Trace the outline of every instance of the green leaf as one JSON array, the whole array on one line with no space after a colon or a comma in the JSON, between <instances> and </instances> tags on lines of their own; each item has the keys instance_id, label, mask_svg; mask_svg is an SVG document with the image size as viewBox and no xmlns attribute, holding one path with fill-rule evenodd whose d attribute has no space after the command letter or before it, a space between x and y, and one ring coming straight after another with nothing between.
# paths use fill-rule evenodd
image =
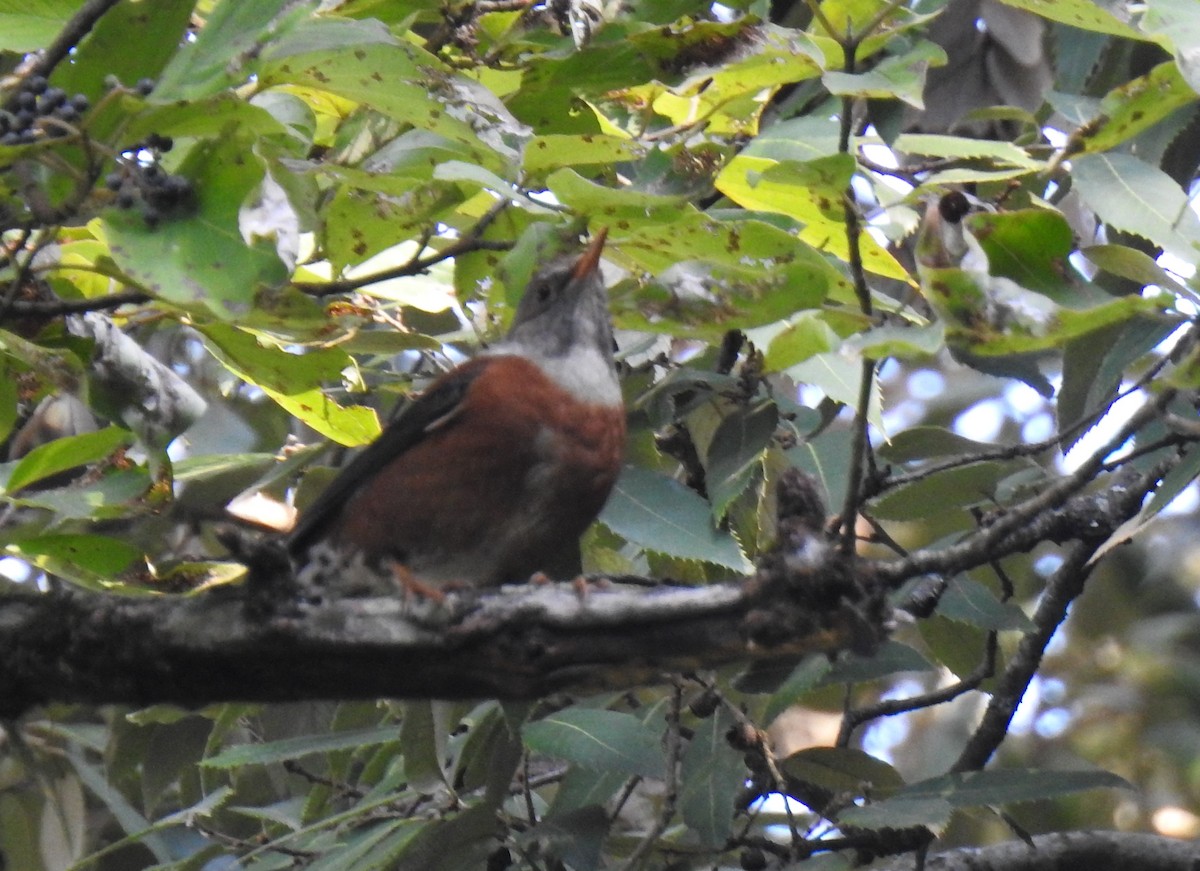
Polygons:
<instances>
[{"instance_id":1,"label":"green leaf","mask_svg":"<svg viewBox=\"0 0 1200 871\"><path fill-rule=\"evenodd\" d=\"M1060 348L1069 341L1098 332L1109 326L1131 322L1141 316L1161 315L1165 323L1182 320L1166 311L1171 304L1166 293L1152 297L1130 295L1117 298L1102 304L1083 309L1059 307L1038 329L1020 330L1014 328L1006 332L964 330L959 335L960 340L967 339L969 351L978 358L986 357L993 358L1017 355ZM1013 297L1016 308L1022 303ZM1037 295L1026 291L1031 300Z\"/></svg>"},{"instance_id":2,"label":"green leaf","mask_svg":"<svg viewBox=\"0 0 1200 871\"><path fill-rule=\"evenodd\" d=\"M779 421L778 406L772 401L765 401L752 408L738 407L722 419L708 446L706 460L706 477L714 522L723 518L730 503L740 495L750 483L754 470L761 462L763 453L773 438Z\"/></svg>"},{"instance_id":3,"label":"green leaf","mask_svg":"<svg viewBox=\"0 0 1200 871\"><path fill-rule=\"evenodd\" d=\"M5 553L39 565L39 557L46 557L63 564L77 566L101 576L114 576L128 568L143 555L141 550L126 542L98 535L84 534L51 534L18 538L7 543L4 547Z\"/></svg>"},{"instance_id":4,"label":"green leaf","mask_svg":"<svg viewBox=\"0 0 1200 871\"><path fill-rule=\"evenodd\" d=\"M629 775L662 776L663 764L660 729L642 722L633 715L614 711L574 707L561 710L541 720L526 724L522 731L523 742L531 750L568 761L574 764L597 771L611 771Z\"/></svg>"},{"instance_id":5,"label":"green leaf","mask_svg":"<svg viewBox=\"0 0 1200 871\"><path fill-rule=\"evenodd\" d=\"M821 312L803 312L771 339L766 352L765 363L769 371L781 371L817 355L832 351L841 344L842 338L821 316Z\"/></svg>"},{"instance_id":6,"label":"green leaf","mask_svg":"<svg viewBox=\"0 0 1200 871\"><path fill-rule=\"evenodd\" d=\"M1015 470L1013 463L986 461L973 463L939 472L934 475L894 488L871 505L872 514L886 519L914 521L992 501L998 482Z\"/></svg>"},{"instance_id":7,"label":"green leaf","mask_svg":"<svg viewBox=\"0 0 1200 871\"><path fill-rule=\"evenodd\" d=\"M732 536L713 527L709 504L693 491L671 478L644 468L626 466L600 516L601 522L628 541L647 550L678 558L712 563L739 571L748 571L751 565Z\"/></svg>"},{"instance_id":8,"label":"green leaf","mask_svg":"<svg viewBox=\"0 0 1200 871\"><path fill-rule=\"evenodd\" d=\"M132 86L143 78L157 79L163 68L178 50L195 5L194 0L144 0L140 2L118 3L101 17L84 40L73 48L70 63L58 65L51 79L52 84L61 87L70 94L82 93L95 102L105 93L105 77L114 76L127 86ZM130 33L139 33L138 51L128 51Z\"/></svg>"},{"instance_id":9,"label":"green leaf","mask_svg":"<svg viewBox=\"0 0 1200 871\"><path fill-rule=\"evenodd\" d=\"M869 681L903 672L923 672L933 670L933 665L922 655L912 647L892 640L883 643L874 654L868 657L850 653L834 664L828 673L819 683L823 686Z\"/></svg>"},{"instance_id":10,"label":"green leaf","mask_svg":"<svg viewBox=\"0 0 1200 871\"><path fill-rule=\"evenodd\" d=\"M96 432L59 438L35 448L13 466L3 488L3 493L12 494L31 484L62 472L106 459L115 451L133 443L133 436L128 430L111 426Z\"/></svg>"},{"instance_id":11,"label":"green leaf","mask_svg":"<svg viewBox=\"0 0 1200 871\"><path fill-rule=\"evenodd\" d=\"M941 833L949 821L954 807L942 797L930 798L892 799L867 805L848 808L839 815L839 820L843 824L879 830L892 829L903 829L920 826L928 827L936 834Z\"/></svg>"},{"instance_id":12,"label":"green leaf","mask_svg":"<svg viewBox=\"0 0 1200 871\"><path fill-rule=\"evenodd\" d=\"M880 446L879 455L889 463L903 463L918 462L937 458L993 452L1001 446L991 443L981 442L964 437L942 427L930 426L916 426L898 433L887 443Z\"/></svg>"},{"instance_id":13,"label":"green leaf","mask_svg":"<svg viewBox=\"0 0 1200 871\"><path fill-rule=\"evenodd\" d=\"M390 868L395 860L404 850L412 839L421 832L423 826L420 821L400 819L367 826L352 832L339 844L308 865L306 871L340 871Z\"/></svg>"},{"instance_id":14,"label":"green leaf","mask_svg":"<svg viewBox=\"0 0 1200 871\"><path fill-rule=\"evenodd\" d=\"M284 135L287 129L263 108L245 101L230 93L226 92L193 101L163 104L149 104L130 119L123 132L130 142L141 141L151 133L178 138L216 138L235 130L242 135L249 134L267 137Z\"/></svg>"},{"instance_id":15,"label":"green leaf","mask_svg":"<svg viewBox=\"0 0 1200 871\"><path fill-rule=\"evenodd\" d=\"M231 769L248 765L266 765L299 758L311 754L358 748L393 741L397 738L397 729L393 726L382 728L375 728L305 736L264 743L235 746L201 761L199 765L209 768Z\"/></svg>"},{"instance_id":16,"label":"green leaf","mask_svg":"<svg viewBox=\"0 0 1200 871\"><path fill-rule=\"evenodd\" d=\"M526 173L538 175L561 167L587 165L607 165L640 157L646 147L634 140L612 135L592 134L575 135L561 134L550 134L534 137L527 143L523 152L523 167Z\"/></svg>"},{"instance_id":17,"label":"green leaf","mask_svg":"<svg viewBox=\"0 0 1200 871\"><path fill-rule=\"evenodd\" d=\"M848 350L853 350L864 356L880 360L887 358L926 360L940 352L946 346L945 325L940 320L926 326L890 324L872 328L848 338L841 346Z\"/></svg>"},{"instance_id":18,"label":"green leaf","mask_svg":"<svg viewBox=\"0 0 1200 871\"><path fill-rule=\"evenodd\" d=\"M821 51L806 33L767 24L758 24L755 35L755 50L740 57L730 58L718 66L704 65L678 85L656 94L652 103L654 110L676 125L685 126L706 123L706 132L722 135L753 134L758 131L758 121L773 91L783 85L807 80L819 74L824 59ZM706 30L717 44L726 37L739 38L734 29L742 30L747 26L745 20L731 23L697 22L687 28L688 35L698 37ZM658 90L656 85L630 89L627 94L633 100L647 91Z\"/></svg>"},{"instance_id":19,"label":"green leaf","mask_svg":"<svg viewBox=\"0 0 1200 871\"><path fill-rule=\"evenodd\" d=\"M1098 119L1100 123L1086 128L1086 133L1078 138L1085 151L1096 153L1110 150L1124 142L1141 134L1179 109L1200 99L1192 86L1185 79L1175 62L1163 62L1147 73L1110 91L1101 102Z\"/></svg>"},{"instance_id":20,"label":"green leaf","mask_svg":"<svg viewBox=\"0 0 1200 871\"><path fill-rule=\"evenodd\" d=\"M130 503L142 497L151 483L149 475L144 466L105 474L98 481L90 481L82 486L76 485L42 491L26 491L12 499L18 505L41 508L54 512L59 520L79 519L84 520L98 520L128 517L130 513Z\"/></svg>"},{"instance_id":21,"label":"green leaf","mask_svg":"<svg viewBox=\"0 0 1200 871\"><path fill-rule=\"evenodd\" d=\"M1000 806L1012 803L1048 799L1083 791L1102 788L1133 789L1129 783L1116 775L1102 771L1051 771L1032 769L994 770L946 775L906 786L884 801L848 810L839 818L843 823L878 828L927 823L935 825L944 819L943 809L977 806Z\"/></svg>"},{"instance_id":22,"label":"green leaf","mask_svg":"<svg viewBox=\"0 0 1200 871\"><path fill-rule=\"evenodd\" d=\"M1200 297L1192 290L1181 284L1178 279L1145 253L1132 247L1114 244L1090 246L1080 249L1080 253L1095 265L1107 272L1144 285L1156 285L1177 294L1190 296L1193 300L1200 301Z\"/></svg>"},{"instance_id":23,"label":"green leaf","mask_svg":"<svg viewBox=\"0 0 1200 871\"><path fill-rule=\"evenodd\" d=\"M734 722L732 715L721 706L712 715L698 725L682 756L679 804L683 821L697 836L701 845L712 848L723 847L732 831L735 798L748 773L741 753L733 749L726 737Z\"/></svg>"},{"instance_id":24,"label":"green leaf","mask_svg":"<svg viewBox=\"0 0 1200 871\"><path fill-rule=\"evenodd\" d=\"M1164 477L1152 496L1139 515L1143 521L1156 516L1165 508L1185 489L1200 476L1200 444L1193 444L1186 449Z\"/></svg>"},{"instance_id":25,"label":"green leaf","mask_svg":"<svg viewBox=\"0 0 1200 871\"><path fill-rule=\"evenodd\" d=\"M166 216L158 227L150 228L137 210L113 210L106 214L104 224L114 258L122 270L155 296L191 310L206 310L221 319L234 320L250 312L260 291L280 285L288 274L271 241L260 239L249 245L243 240L239 225L239 210L265 174L248 137L232 135L194 148L180 171L192 181L196 192L196 210L185 216Z\"/></svg>"},{"instance_id":26,"label":"green leaf","mask_svg":"<svg viewBox=\"0 0 1200 871\"><path fill-rule=\"evenodd\" d=\"M27 366L33 369L39 376L64 392L77 392L84 380L84 367L79 357L70 352L44 347L5 330L0 330L0 354L17 363L21 367Z\"/></svg>"},{"instance_id":27,"label":"green leaf","mask_svg":"<svg viewBox=\"0 0 1200 871\"><path fill-rule=\"evenodd\" d=\"M206 347L229 371L248 383L258 386L283 408L322 434L344 445L355 446L367 443L379 434L380 428L375 411L361 406L342 407L326 396L317 385L322 381L340 379L342 368L351 364L351 358L342 350L330 348L293 355L277 347L261 345L252 334L225 324L211 323L199 328L207 340Z\"/></svg>"},{"instance_id":28,"label":"green leaf","mask_svg":"<svg viewBox=\"0 0 1200 871\"><path fill-rule=\"evenodd\" d=\"M1200 257L1196 247L1200 242L1200 219L1190 207L1187 195L1171 177L1161 170L1128 153L1087 154L1073 160L1073 183L1086 203L1107 224L1150 241L1174 256L1195 265Z\"/></svg>"},{"instance_id":29,"label":"green leaf","mask_svg":"<svg viewBox=\"0 0 1200 871\"><path fill-rule=\"evenodd\" d=\"M1075 250L1073 232L1062 214L1044 209L1024 209L1001 213L979 212L966 217L967 227L976 237L987 255L990 275L1010 278L1024 288L1044 294L1061 303L1070 301L1067 257Z\"/></svg>"},{"instance_id":30,"label":"green leaf","mask_svg":"<svg viewBox=\"0 0 1200 871\"><path fill-rule=\"evenodd\" d=\"M858 165L850 154L836 154L809 161L778 161L741 154L732 159L716 177L717 189L744 208L788 215L806 225L800 236L801 240L848 262L849 250L845 235L843 194ZM867 233L859 239L864 266L872 272L909 283L911 279L904 267Z\"/></svg>"},{"instance_id":31,"label":"green leaf","mask_svg":"<svg viewBox=\"0 0 1200 871\"><path fill-rule=\"evenodd\" d=\"M718 341L728 329L746 329L788 319L799 310L819 307L827 298L849 300L854 294L846 280L816 249L797 241L793 235L761 220L715 220L692 209L649 221L620 220L610 234L615 249L636 266L658 275L669 272L688 276L680 288L653 286L640 294L638 310L619 313L618 320L622 327Z\"/></svg>"},{"instance_id":32,"label":"green leaf","mask_svg":"<svg viewBox=\"0 0 1200 871\"><path fill-rule=\"evenodd\" d=\"M485 803L497 807L507 796L509 787L522 756L522 748L516 734L497 703L491 701L481 708L485 712L470 728L458 759L454 784L466 792L483 788Z\"/></svg>"},{"instance_id":33,"label":"green leaf","mask_svg":"<svg viewBox=\"0 0 1200 871\"><path fill-rule=\"evenodd\" d=\"M274 468L278 463L277 455L269 453L248 453L244 454L218 454L190 456L173 463L173 479L178 483L193 481L201 481L214 477L235 473L251 476L260 475Z\"/></svg>"},{"instance_id":34,"label":"green leaf","mask_svg":"<svg viewBox=\"0 0 1200 871\"><path fill-rule=\"evenodd\" d=\"M127 835L136 836L139 843L159 861L164 863L172 855L164 838L154 830L150 823L129 801L116 786L110 783L104 771L86 760L81 749L73 744L65 755L84 784L112 815Z\"/></svg>"},{"instance_id":35,"label":"green leaf","mask_svg":"<svg viewBox=\"0 0 1200 871\"><path fill-rule=\"evenodd\" d=\"M448 216L464 199L457 187L444 182L422 182L406 177L402 182L405 190L399 191L395 180L390 186L394 189L386 195L375 194L348 185L340 186L321 212L323 240L335 272L340 275L344 270L396 245L398 241L414 235L431 222Z\"/></svg>"},{"instance_id":36,"label":"green leaf","mask_svg":"<svg viewBox=\"0 0 1200 871\"><path fill-rule=\"evenodd\" d=\"M487 858L495 850L497 822L495 808L484 802L471 806L451 817L429 821L419 828L411 839L407 839L403 849L393 862L377 867L379 871L454 871L486 867Z\"/></svg>"},{"instance_id":37,"label":"green leaf","mask_svg":"<svg viewBox=\"0 0 1200 871\"><path fill-rule=\"evenodd\" d=\"M1032 628L1032 623L1024 612L1014 603L1001 601L984 585L967 577L956 576L950 582L938 605L938 613L945 617L989 630L1012 630L1027 631Z\"/></svg>"},{"instance_id":38,"label":"green leaf","mask_svg":"<svg viewBox=\"0 0 1200 871\"><path fill-rule=\"evenodd\" d=\"M973 625L952 621L938 612L918 621L917 629L928 653L936 664L943 666L955 675L964 679L976 672L986 655L987 643L987 631ZM994 681L990 678L980 688L985 692L990 690Z\"/></svg>"},{"instance_id":39,"label":"green leaf","mask_svg":"<svg viewBox=\"0 0 1200 871\"><path fill-rule=\"evenodd\" d=\"M1140 22L1141 28L1172 50L1181 73L1192 88L1200 92L1200 25L1197 21L1194 4L1188 0L1150 0Z\"/></svg>"},{"instance_id":40,"label":"green leaf","mask_svg":"<svg viewBox=\"0 0 1200 871\"><path fill-rule=\"evenodd\" d=\"M440 136L463 147L476 163L497 171L505 169L500 153L515 157L517 141L506 147L502 136L489 142L499 150L484 146L468 122L455 116L470 114L470 108L452 114L436 96L441 91L452 97L455 79L436 57L411 42L357 44L352 51L341 47L295 54L265 53L260 79L261 87L304 86L352 100L396 120ZM482 113L483 106L476 106L472 118L483 126L488 119Z\"/></svg>"},{"instance_id":41,"label":"green leaf","mask_svg":"<svg viewBox=\"0 0 1200 871\"><path fill-rule=\"evenodd\" d=\"M594 805L590 805L565 813L551 813L543 816L535 827L518 837L517 843L521 845L535 845L540 854L558 858L573 871L596 871L603 866L602 858L605 839L610 829L610 821L604 808Z\"/></svg>"},{"instance_id":42,"label":"green leaf","mask_svg":"<svg viewBox=\"0 0 1200 871\"><path fill-rule=\"evenodd\" d=\"M591 805L603 806L622 786L630 778L620 771L596 770L579 766L572 766L561 781L555 793L550 813L565 813Z\"/></svg>"},{"instance_id":43,"label":"green leaf","mask_svg":"<svg viewBox=\"0 0 1200 871\"><path fill-rule=\"evenodd\" d=\"M429 700L412 700L405 703L400 738L405 748L404 761L405 775L414 788L429 792L442 788L445 784L446 778L440 761L445 755L445 733L450 726L437 722L433 707L439 703Z\"/></svg>"},{"instance_id":44,"label":"green leaf","mask_svg":"<svg viewBox=\"0 0 1200 871\"><path fill-rule=\"evenodd\" d=\"M4 356L0 356L0 443L6 442L12 432L18 413L18 370L11 360Z\"/></svg>"},{"instance_id":45,"label":"green leaf","mask_svg":"<svg viewBox=\"0 0 1200 871\"><path fill-rule=\"evenodd\" d=\"M918 109L925 109L923 97L926 73L930 66L943 66L947 61L946 52L940 45L920 39L915 46L902 55L888 57L865 73L854 74L832 71L824 73L822 81L832 94L874 99L898 99Z\"/></svg>"},{"instance_id":46,"label":"green leaf","mask_svg":"<svg viewBox=\"0 0 1200 871\"><path fill-rule=\"evenodd\" d=\"M780 769L790 777L819 786L836 793L847 793L855 795L889 795L904 787L904 780L891 765L861 750L842 747L810 747L792 754L779 763Z\"/></svg>"},{"instance_id":47,"label":"green leaf","mask_svg":"<svg viewBox=\"0 0 1200 871\"><path fill-rule=\"evenodd\" d=\"M54 39L77 10L79 5L78 0L37 0L33 2L18 2L14 0L0 3L0 50L21 54L43 48Z\"/></svg>"},{"instance_id":48,"label":"green leaf","mask_svg":"<svg viewBox=\"0 0 1200 871\"><path fill-rule=\"evenodd\" d=\"M1053 21L1090 31L1136 40L1147 40L1147 36L1120 20L1104 8L1089 0L1002 0L1006 5L1025 10Z\"/></svg>"},{"instance_id":49,"label":"green leaf","mask_svg":"<svg viewBox=\"0 0 1200 871\"><path fill-rule=\"evenodd\" d=\"M763 715L763 722L769 724L786 710L799 702L802 698L819 685L832 668L828 658L824 656L810 656L804 658L772 694Z\"/></svg>"},{"instance_id":50,"label":"green leaf","mask_svg":"<svg viewBox=\"0 0 1200 871\"><path fill-rule=\"evenodd\" d=\"M1033 171L1041 170L1045 163L1032 157L1022 148L1010 142L936 134L905 133L895 139L893 146L899 152L931 158L985 160L1004 166L1010 166Z\"/></svg>"},{"instance_id":51,"label":"green leaf","mask_svg":"<svg viewBox=\"0 0 1200 871\"><path fill-rule=\"evenodd\" d=\"M164 102L194 99L212 94L228 86L244 80L248 75L247 64L257 53L266 33L276 35L310 14L305 4L295 4L288 0L262 0L254 3L222 2L216 4L204 27L200 29L194 42L185 42L167 65L158 80L154 95L156 99Z\"/></svg>"},{"instance_id":52,"label":"green leaf","mask_svg":"<svg viewBox=\"0 0 1200 871\"><path fill-rule=\"evenodd\" d=\"M845 497L848 484L848 471L852 442L841 433L826 431L815 439L807 440L786 452L787 458L822 484L824 504L828 506L841 505Z\"/></svg>"}]
</instances>

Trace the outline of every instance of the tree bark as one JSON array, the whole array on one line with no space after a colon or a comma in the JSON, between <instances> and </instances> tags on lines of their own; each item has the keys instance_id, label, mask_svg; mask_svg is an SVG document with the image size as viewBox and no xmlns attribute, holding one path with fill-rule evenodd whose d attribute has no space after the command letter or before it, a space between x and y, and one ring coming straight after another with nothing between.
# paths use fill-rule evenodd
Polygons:
<instances>
[{"instance_id":1,"label":"tree bark","mask_svg":"<svg viewBox=\"0 0 1200 871\"><path fill-rule=\"evenodd\" d=\"M751 585L639 588L624 586L578 588L570 583L511 587L497 592L450 594L441 602L402 596L313 600L287 599L265 610L246 589L215 591L201 596L136 599L80 593L11 595L0 599L0 716L15 716L36 705L51 702L203 705L212 702L397 697L529 699L566 688L625 688L661 680L664 674L719 666L732 662L861 647L884 634L880 625L865 630L861 610L844 596L834 596L828 608L768 609Z\"/></svg>"},{"instance_id":2,"label":"tree bark","mask_svg":"<svg viewBox=\"0 0 1200 871\"><path fill-rule=\"evenodd\" d=\"M1047 834L1035 837L1033 849L1021 840L980 848L959 848L930 856L924 866L927 871L1197 871L1200 867L1200 843L1150 834L1107 831L1083 831ZM877 871L913 871L915 861L911 858L894 860L880 867Z\"/></svg>"}]
</instances>

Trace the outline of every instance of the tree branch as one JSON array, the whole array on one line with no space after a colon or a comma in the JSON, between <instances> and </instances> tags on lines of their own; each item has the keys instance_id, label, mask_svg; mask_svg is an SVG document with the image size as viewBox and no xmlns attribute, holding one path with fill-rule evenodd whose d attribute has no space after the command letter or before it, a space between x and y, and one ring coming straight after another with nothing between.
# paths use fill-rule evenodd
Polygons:
<instances>
[{"instance_id":1,"label":"tree branch","mask_svg":"<svg viewBox=\"0 0 1200 871\"><path fill-rule=\"evenodd\" d=\"M72 49L87 36L107 11L117 4L120 0L88 0L83 5L67 23L52 42L23 73L26 78L39 75L48 77L57 65L68 56ZM15 104L16 91L7 99L4 109L11 110Z\"/></svg>"},{"instance_id":2,"label":"tree branch","mask_svg":"<svg viewBox=\"0 0 1200 871\"><path fill-rule=\"evenodd\" d=\"M926 871L1061 871L1065 869L1087 869L1091 871L1122 871L1133 868L1143 871L1178 871L1194 867L1200 851L1194 841L1174 839L1151 834L1105 831L1081 831L1041 835L1034 837L1032 849L1022 840L979 848L958 848L931 856L925 865ZM880 871L911 871L913 864L910 858L881 867Z\"/></svg>"},{"instance_id":3,"label":"tree branch","mask_svg":"<svg viewBox=\"0 0 1200 871\"><path fill-rule=\"evenodd\" d=\"M0 599L0 716L14 716L47 701L142 704L168 701L191 706L228 700L366 699L384 697L533 699L567 687L629 687L659 681L664 674L708 668L732 662L862 646L862 616L851 589L830 590L827 609L802 590L808 609L798 606L767 622L754 616L775 609L749 585L716 585L702 588L590 589L582 597L572 584L522 586L481 594L451 594L441 603L395 597L307 601L288 599L280 610L264 610L251 589L220 591L197 597L134 599L89 594L19 595Z\"/></svg>"},{"instance_id":4,"label":"tree branch","mask_svg":"<svg viewBox=\"0 0 1200 871\"><path fill-rule=\"evenodd\" d=\"M72 299L26 300L12 300L6 307L6 315L53 317L72 314L111 310L127 304L136 305L149 302L153 299L147 294L135 291L124 291L93 298Z\"/></svg>"},{"instance_id":5,"label":"tree branch","mask_svg":"<svg viewBox=\"0 0 1200 871\"><path fill-rule=\"evenodd\" d=\"M1139 408L1110 440L1079 466L1074 473L1050 485L1037 495L1007 510L989 525L961 542L945 548L916 551L905 558L879 566L877 570L880 578L893 588L908 579L920 575L961 571L993 560L1004 554L1026 549L1047 535L1041 524L1054 517L1054 510L1066 506L1073 495L1095 480L1107 457L1127 442L1137 431L1161 414L1177 393L1171 389L1164 389L1151 401ZM1085 525L1072 530L1064 530L1071 537L1092 532ZM1117 501L1108 506L1121 511Z\"/></svg>"}]
</instances>

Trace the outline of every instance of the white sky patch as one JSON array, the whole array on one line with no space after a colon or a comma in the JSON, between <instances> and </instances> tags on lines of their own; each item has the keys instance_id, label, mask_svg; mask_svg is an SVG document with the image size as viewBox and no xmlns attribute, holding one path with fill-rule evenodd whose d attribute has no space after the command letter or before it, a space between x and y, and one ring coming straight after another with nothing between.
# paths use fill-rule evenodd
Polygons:
<instances>
[{"instance_id":1,"label":"white sky patch","mask_svg":"<svg viewBox=\"0 0 1200 871\"><path fill-rule=\"evenodd\" d=\"M998 399L989 399L974 404L958 415L952 425L952 430L958 435L978 441L994 441L999 435L1005 420L1004 404Z\"/></svg>"},{"instance_id":2,"label":"white sky patch","mask_svg":"<svg viewBox=\"0 0 1200 871\"><path fill-rule=\"evenodd\" d=\"M1041 442L1051 437L1056 431L1055 419L1051 414L1043 412L1035 415L1025 422L1022 427L1022 437L1025 442Z\"/></svg>"},{"instance_id":3,"label":"white sky patch","mask_svg":"<svg viewBox=\"0 0 1200 871\"><path fill-rule=\"evenodd\" d=\"M1189 515L1195 513L1200 507L1200 484L1194 481L1182 491L1161 511L1160 516L1181 515Z\"/></svg>"},{"instance_id":4,"label":"white sky patch","mask_svg":"<svg viewBox=\"0 0 1200 871\"><path fill-rule=\"evenodd\" d=\"M1108 413L1098 423L1085 433L1060 462L1063 473L1072 474L1079 466L1116 435L1115 434L1147 400L1144 392L1139 390L1125 396L1115 402ZM1129 453L1132 442L1128 442L1112 454L1113 459Z\"/></svg>"},{"instance_id":5,"label":"white sky patch","mask_svg":"<svg viewBox=\"0 0 1200 871\"><path fill-rule=\"evenodd\" d=\"M945 388L945 376L939 371L928 369L921 369L911 374L907 383L909 392L915 399L924 400L934 399L942 394Z\"/></svg>"}]
</instances>

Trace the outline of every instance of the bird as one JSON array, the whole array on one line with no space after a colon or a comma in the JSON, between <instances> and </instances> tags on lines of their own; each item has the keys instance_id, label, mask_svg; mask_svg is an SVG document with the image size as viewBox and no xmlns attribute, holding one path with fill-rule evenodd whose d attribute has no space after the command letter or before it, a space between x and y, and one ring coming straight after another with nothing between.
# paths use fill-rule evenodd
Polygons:
<instances>
[{"instance_id":1,"label":"bird","mask_svg":"<svg viewBox=\"0 0 1200 871\"><path fill-rule=\"evenodd\" d=\"M557 256L534 270L505 339L439 377L370 444L360 452L301 515L287 542L293 561L312 560L319 549L360 560L371 569L394 572L406 589L438 599L449 588L478 588L525 582L536 576L569 580L580 573L579 538L603 508L621 469L626 431L625 413L614 355L615 345L600 262L608 230L602 228L581 253Z\"/></svg>"}]
</instances>

